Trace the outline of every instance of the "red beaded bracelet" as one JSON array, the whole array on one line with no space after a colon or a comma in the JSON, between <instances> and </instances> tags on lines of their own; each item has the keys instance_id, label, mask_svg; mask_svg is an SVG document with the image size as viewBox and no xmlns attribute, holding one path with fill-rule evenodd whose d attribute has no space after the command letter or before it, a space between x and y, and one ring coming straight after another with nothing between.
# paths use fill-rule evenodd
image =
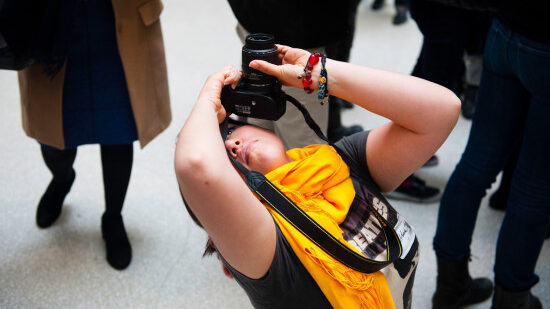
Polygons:
<instances>
[{"instance_id":1,"label":"red beaded bracelet","mask_svg":"<svg viewBox=\"0 0 550 309\"><path fill-rule=\"evenodd\" d=\"M312 83L311 76L312 71L315 64L316 65L319 61L320 56L321 58L321 53L313 53L309 57L305 67L304 68L304 73L300 74L298 77L298 79L304 78L302 80L302 84L305 91L309 94L313 92L314 90L310 87Z\"/></svg>"}]
</instances>

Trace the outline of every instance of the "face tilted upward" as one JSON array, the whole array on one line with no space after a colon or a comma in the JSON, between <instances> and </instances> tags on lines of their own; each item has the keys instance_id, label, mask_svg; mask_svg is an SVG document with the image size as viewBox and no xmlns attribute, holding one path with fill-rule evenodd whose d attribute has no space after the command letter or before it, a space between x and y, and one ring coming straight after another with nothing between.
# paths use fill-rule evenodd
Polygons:
<instances>
[{"instance_id":1,"label":"face tilted upward","mask_svg":"<svg viewBox=\"0 0 550 309\"><path fill-rule=\"evenodd\" d=\"M225 142L225 146L231 156L250 170L256 171L265 174L278 167L292 161L286 154L283 143L276 135L269 131L252 125L246 125L244 126L236 126L230 127L228 135Z\"/></svg>"}]
</instances>

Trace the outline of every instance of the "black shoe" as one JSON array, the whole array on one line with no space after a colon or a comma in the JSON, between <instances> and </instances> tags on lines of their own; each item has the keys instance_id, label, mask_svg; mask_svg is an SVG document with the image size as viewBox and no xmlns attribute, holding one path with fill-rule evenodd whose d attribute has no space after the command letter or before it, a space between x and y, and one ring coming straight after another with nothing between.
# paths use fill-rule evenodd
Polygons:
<instances>
[{"instance_id":1,"label":"black shoe","mask_svg":"<svg viewBox=\"0 0 550 309\"><path fill-rule=\"evenodd\" d=\"M438 165L439 163L438 157L436 155L432 155L428 161L421 167L430 167Z\"/></svg>"},{"instance_id":2,"label":"black shoe","mask_svg":"<svg viewBox=\"0 0 550 309\"><path fill-rule=\"evenodd\" d=\"M106 257L109 264L115 269L120 270L127 268L131 261L132 257L132 252L128 237L127 236L121 214L110 215L110 214L104 213L102 217L102 225L101 225L103 237L106 245Z\"/></svg>"},{"instance_id":3,"label":"black shoe","mask_svg":"<svg viewBox=\"0 0 550 309\"><path fill-rule=\"evenodd\" d=\"M408 16L407 15L408 10L407 8L402 6L399 6L395 9L397 10L396 13L393 18L392 23L395 25L399 25L404 23L408 20Z\"/></svg>"},{"instance_id":4,"label":"black shoe","mask_svg":"<svg viewBox=\"0 0 550 309\"><path fill-rule=\"evenodd\" d=\"M327 136L330 142L333 143L339 140L343 137L346 136L363 131L363 128L359 125L353 125L348 127L342 126L338 127L329 129Z\"/></svg>"},{"instance_id":5,"label":"black shoe","mask_svg":"<svg viewBox=\"0 0 550 309\"><path fill-rule=\"evenodd\" d=\"M75 173L73 169L71 176L67 181L60 181L54 178L52 179L45 192L41 198L37 208L36 217L36 223L41 228L46 228L52 225L58 218L60 216L64 200L71 188L75 178Z\"/></svg>"},{"instance_id":6,"label":"black shoe","mask_svg":"<svg viewBox=\"0 0 550 309\"><path fill-rule=\"evenodd\" d=\"M385 2L384 0L376 0L372 3L371 8L373 10L379 10L384 6Z\"/></svg>"},{"instance_id":7,"label":"black shoe","mask_svg":"<svg viewBox=\"0 0 550 309\"><path fill-rule=\"evenodd\" d=\"M503 289L496 284L491 309L542 309L542 305L539 299L530 292L530 290L519 292L510 292Z\"/></svg>"},{"instance_id":8,"label":"black shoe","mask_svg":"<svg viewBox=\"0 0 550 309\"><path fill-rule=\"evenodd\" d=\"M391 192L386 194L387 197L400 200L404 200L423 203L435 202L440 200L441 196L440 190L438 188L427 186L423 180L419 178L414 175L411 175L404 181L402 183L398 188Z\"/></svg>"},{"instance_id":9,"label":"black shoe","mask_svg":"<svg viewBox=\"0 0 550 309\"><path fill-rule=\"evenodd\" d=\"M472 279L469 274L468 265L468 259L457 261L436 256L438 273L437 278L437 287L432 299L433 309L457 309L472 304L478 303L487 299L491 296L493 288L492 282L487 278L480 278Z\"/></svg>"},{"instance_id":10,"label":"black shoe","mask_svg":"<svg viewBox=\"0 0 550 309\"><path fill-rule=\"evenodd\" d=\"M461 109L463 117L467 119L472 119L475 111L476 102L476 98L478 90L478 86L466 85L463 91L461 96L462 102Z\"/></svg>"}]
</instances>

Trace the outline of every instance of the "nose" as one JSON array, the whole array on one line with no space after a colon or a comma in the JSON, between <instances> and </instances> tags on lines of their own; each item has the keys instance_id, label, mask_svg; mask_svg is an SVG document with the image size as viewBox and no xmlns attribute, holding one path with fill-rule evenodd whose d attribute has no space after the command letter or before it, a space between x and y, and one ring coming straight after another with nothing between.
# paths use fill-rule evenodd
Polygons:
<instances>
[{"instance_id":1,"label":"nose","mask_svg":"<svg viewBox=\"0 0 550 309\"><path fill-rule=\"evenodd\" d=\"M239 139L229 139L225 141L225 146L228 151L231 155L232 157L236 158L238 154L237 153L238 150L240 150L241 142L241 140Z\"/></svg>"}]
</instances>

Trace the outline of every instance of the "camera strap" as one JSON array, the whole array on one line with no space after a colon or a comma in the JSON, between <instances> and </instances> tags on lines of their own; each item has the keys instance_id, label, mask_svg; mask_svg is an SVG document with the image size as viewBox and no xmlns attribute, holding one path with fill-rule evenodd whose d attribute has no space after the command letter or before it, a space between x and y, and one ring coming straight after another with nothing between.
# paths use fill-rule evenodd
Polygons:
<instances>
[{"instance_id":1,"label":"camera strap","mask_svg":"<svg viewBox=\"0 0 550 309\"><path fill-rule=\"evenodd\" d=\"M337 239L323 228L275 186L261 173L249 170L236 160L228 153L229 158L245 177L245 182L250 189L259 196L296 229L325 252L341 263L354 270L364 273L373 273L383 268L399 258L402 253L402 247L397 233L384 217L371 205L369 206L380 225L385 236L388 254L385 261L372 260L351 249ZM287 99L301 111L308 126L322 139L327 141L327 139L310 115L306 108L293 97L286 95ZM338 148L334 147L350 169L350 174L362 181L362 177L358 173L359 169L356 163ZM222 124L222 139L226 139L228 132L228 117Z\"/></svg>"}]
</instances>

